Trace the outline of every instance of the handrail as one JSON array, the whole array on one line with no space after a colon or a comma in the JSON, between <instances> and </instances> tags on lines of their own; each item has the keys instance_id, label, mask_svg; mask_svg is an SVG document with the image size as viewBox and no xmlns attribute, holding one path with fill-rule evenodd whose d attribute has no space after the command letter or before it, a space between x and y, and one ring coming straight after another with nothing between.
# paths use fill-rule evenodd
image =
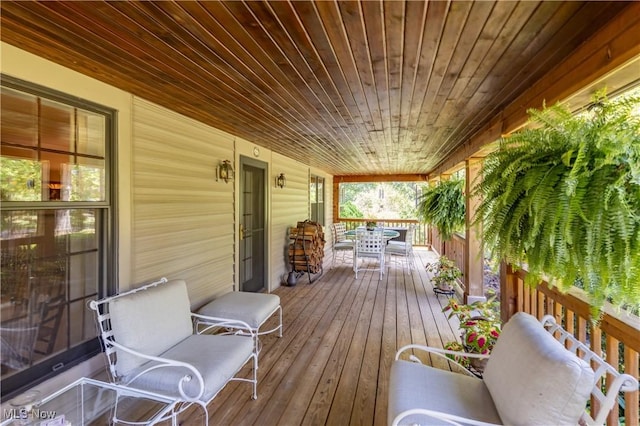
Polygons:
<instances>
[{"instance_id":1,"label":"handrail","mask_svg":"<svg viewBox=\"0 0 640 426\"><path fill-rule=\"evenodd\" d=\"M338 218L335 222L340 222L345 224L346 230L353 230L369 221L378 222L384 222L386 227L390 228L403 227L407 227L410 225L415 225L412 246L430 246L429 237L429 225L422 223L415 219L382 219L360 218Z\"/></svg>"},{"instance_id":2,"label":"handrail","mask_svg":"<svg viewBox=\"0 0 640 426\"><path fill-rule=\"evenodd\" d=\"M564 293L542 281L535 288L523 284L528 271L503 264L500 272L501 286L501 315L504 323L516 312L523 311L529 313L540 319L546 315L550 315L570 333L622 373L628 374L636 378L640 378L639 356L640 350L640 317L625 311L618 311L608 303L604 306L602 316L598 322L590 321L591 307L584 291L576 287ZM624 417L627 426L639 426L639 392L629 392L624 394ZM614 407L607 419L607 425L617 425L621 407ZM593 410L597 413L599 407L596 401L592 401ZM607 382L614 379L608 376Z\"/></svg>"}]
</instances>

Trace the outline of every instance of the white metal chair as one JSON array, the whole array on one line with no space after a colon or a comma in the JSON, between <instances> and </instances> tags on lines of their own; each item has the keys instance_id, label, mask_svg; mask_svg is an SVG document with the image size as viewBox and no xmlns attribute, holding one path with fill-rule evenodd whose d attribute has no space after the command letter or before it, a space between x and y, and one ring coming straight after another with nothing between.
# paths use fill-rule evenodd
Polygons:
<instances>
[{"instance_id":1,"label":"white metal chair","mask_svg":"<svg viewBox=\"0 0 640 426\"><path fill-rule=\"evenodd\" d=\"M496 345L490 355L454 351L414 344L407 345L399 349L391 369L389 385L388 425L431 424L472 425L484 426L526 424L567 424L604 425L611 409L616 405L619 392L638 392L638 382L635 377L621 373L556 323L554 317L547 315L540 321L530 315L519 311L504 326ZM432 355L488 359L482 378L478 378L452 359L448 361L461 367L459 371L468 375L423 365L414 354L417 350L426 351ZM590 398L598 403L597 415L585 409Z\"/></svg>"},{"instance_id":2,"label":"white metal chair","mask_svg":"<svg viewBox=\"0 0 640 426\"><path fill-rule=\"evenodd\" d=\"M360 267L360 260L378 260L378 268L366 268L366 270L379 271L380 275L379 279L381 280L384 273L385 263L385 249L386 243L383 236L383 228L376 228L375 230L371 231L359 229L356 234L353 265L356 278L358 277L358 271L364 269Z\"/></svg>"},{"instance_id":3,"label":"white metal chair","mask_svg":"<svg viewBox=\"0 0 640 426\"><path fill-rule=\"evenodd\" d=\"M331 267L333 268L336 259L336 255L339 251L342 255L341 261L345 264L345 254L353 255L354 247L354 241L346 238L346 228L344 223L339 222L331 225L333 241L332 248L332 262Z\"/></svg>"},{"instance_id":4,"label":"white metal chair","mask_svg":"<svg viewBox=\"0 0 640 426\"><path fill-rule=\"evenodd\" d=\"M414 225L410 225L407 230L404 241L396 241L392 240L388 242L384 252L391 258L391 256L399 257L403 258L405 264L409 269L413 269L414 265L414 255L412 241L413 241Z\"/></svg>"},{"instance_id":5,"label":"white metal chair","mask_svg":"<svg viewBox=\"0 0 640 426\"><path fill-rule=\"evenodd\" d=\"M192 404L200 405L205 413L205 424L209 424L207 406L230 380L252 382L253 399L257 399L257 380L258 358L255 345L255 335L250 331L249 336L201 334L194 332L194 320L207 319L203 316L191 313L186 284L183 280L169 280L164 279L121 294L90 302L90 308L96 312L100 334L113 382L123 386L142 390L178 400L180 404L172 414L172 422L176 424L176 416ZM239 370L253 360L253 371L250 379L238 376ZM227 319L227 326L251 330L249 324Z\"/></svg>"}]
</instances>

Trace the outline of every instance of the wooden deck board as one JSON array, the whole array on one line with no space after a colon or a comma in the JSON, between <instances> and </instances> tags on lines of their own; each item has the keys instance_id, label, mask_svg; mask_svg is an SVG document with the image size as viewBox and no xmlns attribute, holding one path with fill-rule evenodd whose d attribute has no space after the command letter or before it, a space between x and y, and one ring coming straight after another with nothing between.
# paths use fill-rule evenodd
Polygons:
<instances>
[{"instance_id":1,"label":"wooden deck board","mask_svg":"<svg viewBox=\"0 0 640 426\"><path fill-rule=\"evenodd\" d=\"M230 383L209 405L209 424L214 425L386 425L389 370L397 349L410 342L439 346L455 337L455 331L441 310L447 298L436 298L423 264L435 260L435 253L419 248L414 271L407 270L401 265L390 263L381 281L377 272L365 272L356 279L349 265L336 266L311 285L304 278L294 287L282 287L274 292L281 297L284 325L283 338L271 334L263 337L259 371L258 400L251 400L250 386L245 383ZM180 424L202 424L202 410L194 409L180 416ZM274 317L265 326L276 323Z\"/></svg>"}]
</instances>

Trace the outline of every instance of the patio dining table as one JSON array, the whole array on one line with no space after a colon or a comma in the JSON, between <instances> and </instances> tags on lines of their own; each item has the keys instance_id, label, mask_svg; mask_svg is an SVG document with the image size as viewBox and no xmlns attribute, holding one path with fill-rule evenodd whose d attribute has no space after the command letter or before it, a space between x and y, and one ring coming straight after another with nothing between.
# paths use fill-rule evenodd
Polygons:
<instances>
[{"instance_id":1,"label":"patio dining table","mask_svg":"<svg viewBox=\"0 0 640 426\"><path fill-rule=\"evenodd\" d=\"M400 236L400 232L395 230L389 229L383 229L383 238L387 241L396 238ZM362 230L366 229L364 227L360 227L357 229L349 230L345 232L345 236L352 239L355 238L358 229Z\"/></svg>"}]
</instances>

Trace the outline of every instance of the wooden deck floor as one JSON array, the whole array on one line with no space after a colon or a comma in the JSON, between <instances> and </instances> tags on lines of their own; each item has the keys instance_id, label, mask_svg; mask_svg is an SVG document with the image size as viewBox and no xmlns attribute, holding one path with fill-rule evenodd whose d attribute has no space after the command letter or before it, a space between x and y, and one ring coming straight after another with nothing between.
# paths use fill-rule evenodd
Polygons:
<instances>
[{"instance_id":1,"label":"wooden deck floor","mask_svg":"<svg viewBox=\"0 0 640 426\"><path fill-rule=\"evenodd\" d=\"M350 266L338 266L325 272L315 283L309 285L304 277L296 286L279 288L275 293L280 296L283 309L284 333L282 339L270 334L262 338L263 347L259 362L258 400L251 400L250 385L238 382L230 383L209 405L209 425L386 425L387 393L390 366L397 348L409 343L418 343L436 346L454 338L454 331L441 310L447 297L436 298L424 267L425 262L436 260L435 254L425 249L417 249L416 269L409 271L399 265L388 265L387 273L380 282L378 272L365 272L356 280ZM180 416L181 425L202 424L202 409L195 409Z\"/></svg>"}]
</instances>

